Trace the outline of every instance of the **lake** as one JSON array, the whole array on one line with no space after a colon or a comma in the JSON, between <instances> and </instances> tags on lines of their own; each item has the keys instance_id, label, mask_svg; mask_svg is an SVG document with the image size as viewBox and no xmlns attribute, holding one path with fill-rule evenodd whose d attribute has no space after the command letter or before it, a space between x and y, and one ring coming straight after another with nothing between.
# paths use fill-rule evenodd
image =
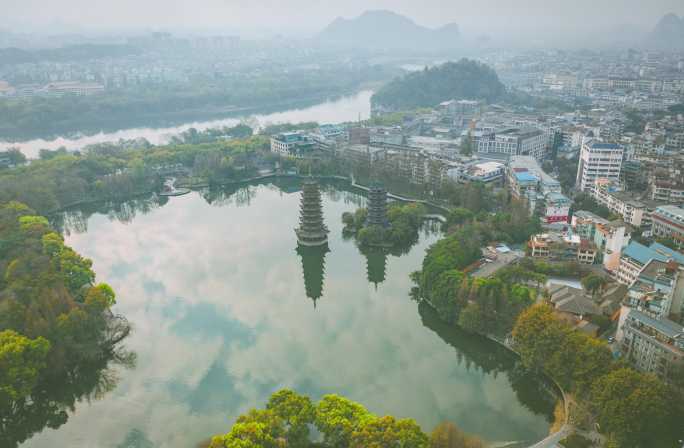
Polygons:
<instances>
[{"instance_id":1,"label":"lake","mask_svg":"<svg viewBox=\"0 0 684 448\"><path fill-rule=\"evenodd\" d=\"M50 140L38 139L15 142L0 141L0 148L17 147L29 158L37 158L41 148L53 150L63 146L70 150L77 150L91 144L141 138L145 138L154 145L166 144L172 136L177 135L191 127L201 131L205 129L235 126L243 120L247 120L252 125L263 126L269 124L288 123L297 123L311 121L322 123L338 123L370 118L370 99L373 93L371 90L363 90L354 95L339 98L308 107L291 109L279 112L264 114L253 114L246 116L231 116L227 118L205 121L189 122L177 126L161 128L150 128L146 127L125 129L117 131L77 137L61 137Z\"/></svg>"},{"instance_id":2,"label":"lake","mask_svg":"<svg viewBox=\"0 0 684 448\"><path fill-rule=\"evenodd\" d=\"M29 447L192 447L213 434L228 432L235 418L253 407L263 407L271 393L286 386L317 400L326 393L337 393L359 402L375 413L414 418L427 432L446 418L492 442L532 442L547 435L555 401L539 381L522 373L509 352L489 340L465 334L439 321L432 309L409 299L410 273L420 267L426 249L440 237L435 225L425 224L418 243L403 256L363 255L352 241L342 237L341 214L365 204L365 198L344 185L325 184L323 197L324 217L330 230L329 253L298 253L294 229L298 224L299 180L280 180L270 183L195 192L171 199L145 198L122 204L100 205L67 213L56 221L65 229L67 243L92 260L99 280L109 282L118 293L114 312L125 315L134 327L125 347L138 354L135 368L116 368L117 385L94 400L79 402L59 429L45 429L22 446Z\"/></svg>"}]
</instances>

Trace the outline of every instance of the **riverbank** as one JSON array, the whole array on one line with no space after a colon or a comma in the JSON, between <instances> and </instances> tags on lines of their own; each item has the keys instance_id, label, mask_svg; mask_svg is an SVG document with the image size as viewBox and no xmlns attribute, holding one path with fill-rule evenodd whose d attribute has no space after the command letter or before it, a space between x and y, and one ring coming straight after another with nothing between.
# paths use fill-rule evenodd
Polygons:
<instances>
[{"instance_id":1,"label":"riverbank","mask_svg":"<svg viewBox=\"0 0 684 448\"><path fill-rule=\"evenodd\" d=\"M560 384L556 380L543 372L543 378L553 385L554 390L553 393L561 402L563 413L561 421L555 420L549 428L550 433L547 437L532 445L528 448L553 448L561 440L573 433L574 429L570 423L570 400L567 394ZM520 353L516 351L509 338L503 339L499 338L494 335L486 335L474 333L468 333L473 335L490 341L505 349L519 360L520 358ZM423 302L438 314L436 308L427 300L421 298L420 302ZM446 325L448 323L442 320ZM559 417L554 415L556 419Z\"/></svg>"},{"instance_id":2,"label":"riverbank","mask_svg":"<svg viewBox=\"0 0 684 448\"><path fill-rule=\"evenodd\" d=\"M137 114L118 118L109 125L101 123L102 117L89 117L79 120L78 132L67 130L54 129L47 132L11 135L5 132L0 139L0 147L17 147L28 157L36 157L40 148L53 150L63 146L69 149L79 149L91 144L143 138L155 145L167 143L169 136L177 135L191 128L202 130L227 126L233 126L245 119L255 119L260 123L292 123L314 121L337 123L357 120L359 116L367 119L370 115L370 98L373 91L370 86L364 84L349 90L312 96L305 98L300 97L251 106L228 106L220 108L204 108L194 111L166 111L145 115ZM151 121L150 117L160 117Z\"/></svg>"}]
</instances>

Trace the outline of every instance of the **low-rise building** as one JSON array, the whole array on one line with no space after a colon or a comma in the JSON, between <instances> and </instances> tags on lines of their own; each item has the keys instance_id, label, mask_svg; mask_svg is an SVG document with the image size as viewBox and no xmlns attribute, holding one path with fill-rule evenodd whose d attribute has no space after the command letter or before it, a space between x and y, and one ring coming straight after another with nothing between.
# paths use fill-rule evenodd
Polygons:
<instances>
[{"instance_id":1,"label":"low-rise building","mask_svg":"<svg viewBox=\"0 0 684 448\"><path fill-rule=\"evenodd\" d=\"M371 145L383 146L384 145L401 145L405 143L405 139L401 128L397 127L374 127L369 129L369 140Z\"/></svg>"},{"instance_id":2,"label":"low-rise building","mask_svg":"<svg viewBox=\"0 0 684 448\"><path fill-rule=\"evenodd\" d=\"M611 272L615 272L619 267L621 254L624 248L627 247L630 241L630 235L624 222L620 221L609 221L598 216L590 212L581 210L574 212L571 222L574 232L582 238L592 242L600 255L600 259L605 269Z\"/></svg>"},{"instance_id":3,"label":"low-rise building","mask_svg":"<svg viewBox=\"0 0 684 448\"><path fill-rule=\"evenodd\" d=\"M504 164L497 162L489 161L487 162L481 162L472 164L464 167L460 174L460 178L466 181L477 181L487 183L503 179L505 168Z\"/></svg>"},{"instance_id":4,"label":"low-rise building","mask_svg":"<svg viewBox=\"0 0 684 448\"><path fill-rule=\"evenodd\" d=\"M647 220L643 219L648 215L647 205L642 202L635 199L630 195L622 190L616 182L605 179L597 179L589 190L589 194L594 198L596 202L606 207L612 212L621 216L624 221L634 227L641 227Z\"/></svg>"},{"instance_id":5,"label":"low-rise building","mask_svg":"<svg viewBox=\"0 0 684 448\"><path fill-rule=\"evenodd\" d=\"M671 317L678 319L681 315L684 302L684 267L673 260L665 262L660 260L652 259L643 268L634 282L629 288L626 302L629 306L657 319Z\"/></svg>"},{"instance_id":6,"label":"low-rise building","mask_svg":"<svg viewBox=\"0 0 684 448\"><path fill-rule=\"evenodd\" d=\"M368 165L372 165L385 160L388 152L386 148L368 145L354 144L350 144L344 146L338 150L338 153L341 157L356 163Z\"/></svg>"},{"instance_id":7,"label":"low-rise building","mask_svg":"<svg viewBox=\"0 0 684 448\"><path fill-rule=\"evenodd\" d=\"M307 134L300 131L294 132L286 132L275 135L271 137L271 151L280 155L299 158L305 157L311 154L315 148L315 141Z\"/></svg>"},{"instance_id":8,"label":"low-rise building","mask_svg":"<svg viewBox=\"0 0 684 448\"><path fill-rule=\"evenodd\" d=\"M584 317L590 315L598 315L602 314L600 308L591 298L587 296L583 290L566 285L551 284L549 288L549 300L553 305L557 313L560 313L573 316L580 320Z\"/></svg>"},{"instance_id":9,"label":"low-rise building","mask_svg":"<svg viewBox=\"0 0 684 448\"><path fill-rule=\"evenodd\" d=\"M611 221L607 224L597 223L594 234L594 242L601 254L603 268L609 272L615 272L619 269L621 253L629 244L631 237L623 221Z\"/></svg>"},{"instance_id":10,"label":"low-rise building","mask_svg":"<svg viewBox=\"0 0 684 448\"><path fill-rule=\"evenodd\" d=\"M580 236L571 232L561 233L554 233L550 232L541 234L533 235L528 243L531 256L537 258L544 258L553 261L576 261L582 264L593 264L597 256L597 250L595 245L591 241L580 238Z\"/></svg>"},{"instance_id":11,"label":"low-rise building","mask_svg":"<svg viewBox=\"0 0 684 448\"><path fill-rule=\"evenodd\" d=\"M54 96L74 95L77 96L88 96L104 92L105 88L104 85L96 83L87 83L79 82L65 81L63 82L54 82L46 85L44 89L47 95Z\"/></svg>"},{"instance_id":12,"label":"low-rise building","mask_svg":"<svg viewBox=\"0 0 684 448\"><path fill-rule=\"evenodd\" d=\"M684 248L684 209L673 205L657 207L652 216L652 232L654 236L661 237L672 238L679 248Z\"/></svg>"},{"instance_id":13,"label":"low-rise building","mask_svg":"<svg viewBox=\"0 0 684 448\"><path fill-rule=\"evenodd\" d=\"M570 200L562 194L560 182L542 170L536 159L530 156L515 156L510 158L508 166L507 180L513 197L526 200L531 213L538 209L543 210L545 223L568 222Z\"/></svg>"},{"instance_id":14,"label":"low-rise building","mask_svg":"<svg viewBox=\"0 0 684 448\"><path fill-rule=\"evenodd\" d=\"M569 213L571 202L566 196L560 193L548 193L545 197L544 219L547 224L558 223L569 223Z\"/></svg>"},{"instance_id":15,"label":"low-rise building","mask_svg":"<svg viewBox=\"0 0 684 448\"><path fill-rule=\"evenodd\" d=\"M679 264L684 265L684 255L658 243L654 243L647 247L633 240L622 252L620 259L620 264L618 269L614 276L617 281L625 285L632 285L637 279L639 275L646 265L652 260L657 260L663 262L667 262L673 260Z\"/></svg>"},{"instance_id":16,"label":"low-rise building","mask_svg":"<svg viewBox=\"0 0 684 448\"><path fill-rule=\"evenodd\" d=\"M511 156L522 155L530 156L540 161L545 158L548 145L548 137L542 130L531 128L509 128L498 131L484 131L476 137L479 152L486 153L493 153L506 154Z\"/></svg>"}]
</instances>

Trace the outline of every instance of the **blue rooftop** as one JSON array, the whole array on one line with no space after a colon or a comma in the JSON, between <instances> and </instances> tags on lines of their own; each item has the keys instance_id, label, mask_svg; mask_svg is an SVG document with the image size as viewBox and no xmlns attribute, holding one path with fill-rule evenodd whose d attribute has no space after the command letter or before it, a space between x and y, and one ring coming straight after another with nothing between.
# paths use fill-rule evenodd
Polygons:
<instances>
[{"instance_id":1,"label":"blue rooftop","mask_svg":"<svg viewBox=\"0 0 684 448\"><path fill-rule=\"evenodd\" d=\"M653 243L649 248L637 242L632 241L623 252L624 255L629 257L644 265L653 259L663 262L667 262L668 260L672 259L678 263L684 264L684 255L658 243Z\"/></svg>"},{"instance_id":2,"label":"blue rooftop","mask_svg":"<svg viewBox=\"0 0 684 448\"><path fill-rule=\"evenodd\" d=\"M684 254L680 253L661 244L656 242L651 244L650 249L655 252L661 256L665 257L667 259L672 259L678 263L684 265Z\"/></svg>"},{"instance_id":3,"label":"blue rooftop","mask_svg":"<svg viewBox=\"0 0 684 448\"><path fill-rule=\"evenodd\" d=\"M516 172L515 175L516 179L521 182L537 182L538 178L529 172L523 171L519 172Z\"/></svg>"}]
</instances>

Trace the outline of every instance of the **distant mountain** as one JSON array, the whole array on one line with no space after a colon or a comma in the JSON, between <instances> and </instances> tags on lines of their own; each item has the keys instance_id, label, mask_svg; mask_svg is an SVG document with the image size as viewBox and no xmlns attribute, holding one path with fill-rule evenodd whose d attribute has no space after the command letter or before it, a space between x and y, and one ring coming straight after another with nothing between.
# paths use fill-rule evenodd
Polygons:
<instances>
[{"instance_id":1,"label":"distant mountain","mask_svg":"<svg viewBox=\"0 0 684 448\"><path fill-rule=\"evenodd\" d=\"M466 99L494 101L501 99L506 94L505 87L500 81L495 71L488 66L472 60L462 59L457 62L451 62L421 71L410 73L394 80L384 86L373 95L372 102L374 109L395 111L416 109L422 107L430 107L451 99Z\"/></svg>"},{"instance_id":2,"label":"distant mountain","mask_svg":"<svg viewBox=\"0 0 684 448\"><path fill-rule=\"evenodd\" d=\"M327 43L350 47L381 49L425 50L425 51L450 49L459 46L460 31L457 24L452 23L436 29L427 28L419 25L407 17L386 10L368 11L353 19L338 18L317 35L320 41Z\"/></svg>"},{"instance_id":3,"label":"distant mountain","mask_svg":"<svg viewBox=\"0 0 684 448\"><path fill-rule=\"evenodd\" d=\"M666 50L684 50L684 18L681 18L675 14L669 13L662 18L648 36L646 40L646 46L650 48Z\"/></svg>"}]
</instances>

